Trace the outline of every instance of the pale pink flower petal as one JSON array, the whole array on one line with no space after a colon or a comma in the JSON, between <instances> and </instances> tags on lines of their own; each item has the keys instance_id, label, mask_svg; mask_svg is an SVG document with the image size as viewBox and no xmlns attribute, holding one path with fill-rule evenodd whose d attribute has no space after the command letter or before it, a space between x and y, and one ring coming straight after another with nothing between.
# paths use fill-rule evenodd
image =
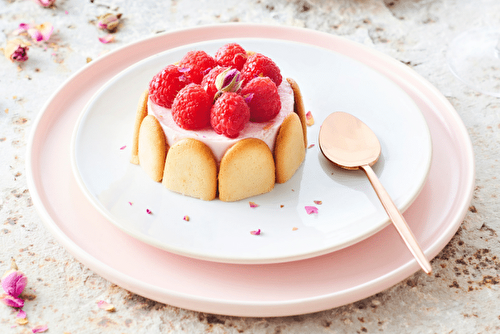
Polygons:
<instances>
[{"instance_id":1,"label":"pale pink flower petal","mask_svg":"<svg viewBox=\"0 0 500 334\"><path fill-rule=\"evenodd\" d=\"M0 294L0 301L6 305L11 307L18 308L22 308L24 305L24 300L19 298L14 297L6 294L2 294L1 296Z\"/></svg>"},{"instance_id":2,"label":"pale pink flower petal","mask_svg":"<svg viewBox=\"0 0 500 334\"><path fill-rule=\"evenodd\" d=\"M52 33L54 28L51 23L47 22L45 22L41 24L36 26L36 28L39 32L41 34L42 38L44 41L48 41Z\"/></svg>"},{"instance_id":3,"label":"pale pink flower petal","mask_svg":"<svg viewBox=\"0 0 500 334\"><path fill-rule=\"evenodd\" d=\"M46 325L40 325L36 326L31 329L32 331L32 333L40 333L44 332L48 330L48 326Z\"/></svg>"},{"instance_id":4,"label":"pale pink flower petal","mask_svg":"<svg viewBox=\"0 0 500 334\"><path fill-rule=\"evenodd\" d=\"M261 234L261 230L259 229L255 231L253 231L249 232L253 235L260 235Z\"/></svg>"},{"instance_id":5,"label":"pale pink flower petal","mask_svg":"<svg viewBox=\"0 0 500 334\"><path fill-rule=\"evenodd\" d=\"M103 300L100 300L98 303L98 307L101 309L103 309L109 312L111 312L115 311L115 309L114 305L110 304Z\"/></svg>"},{"instance_id":6,"label":"pale pink flower petal","mask_svg":"<svg viewBox=\"0 0 500 334\"><path fill-rule=\"evenodd\" d=\"M111 42L114 41L114 36L110 34L107 35L103 37L100 37L99 40L100 42L106 44Z\"/></svg>"},{"instance_id":7,"label":"pale pink flower petal","mask_svg":"<svg viewBox=\"0 0 500 334\"><path fill-rule=\"evenodd\" d=\"M33 40L38 42L43 40L43 37L41 33L38 29L34 28L29 28L27 31L31 38Z\"/></svg>"},{"instance_id":8,"label":"pale pink flower petal","mask_svg":"<svg viewBox=\"0 0 500 334\"><path fill-rule=\"evenodd\" d=\"M312 206L305 206L305 211L306 209L307 214L316 214L318 213L318 209L316 207Z\"/></svg>"},{"instance_id":9,"label":"pale pink flower petal","mask_svg":"<svg viewBox=\"0 0 500 334\"><path fill-rule=\"evenodd\" d=\"M314 123L314 119L312 114L311 111L308 111L306 114L306 123L308 126L312 126Z\"/></svg>"},{"instance_id":10,"label":"pale pink flower petal","mask_svg":"<svg viewBox=\"0 0 500 334\"><path fill-rule=\"evenodd\" d=\"M126 148L126 144L125 146L120 147L120 150L124 150Z\"/></svg>"}]
</instances>

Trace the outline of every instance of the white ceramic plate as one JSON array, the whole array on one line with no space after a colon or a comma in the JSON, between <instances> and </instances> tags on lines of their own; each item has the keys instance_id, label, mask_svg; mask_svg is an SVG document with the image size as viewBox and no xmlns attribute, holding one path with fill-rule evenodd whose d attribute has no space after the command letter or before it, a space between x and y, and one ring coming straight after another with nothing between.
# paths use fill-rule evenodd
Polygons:
<instances>
[{"instance_id":1,"label":"white ceramic plate","mask_svg":"<svg viewBox=\"0 0 500 334\"><path fill-rule=\"evenodd\" d=\"M237 39L245 49L260 52L271 57L279 65L284 76L294 78L301 87L306 108L313 113L316 123L308 129L308 143L317 145L307 150L306 160L290 181L276 187L272 192L233 203L227 203L216 200L207 202L173 193L149 179L140 167L129 163L133 124L139 97L154 74L170 63L177 62L188 50L201 49L213 55L219 46L234 40L214 40L175 48L148 58L128 68L113 78L99 90L86 106L75 128L72 145L72 165L78 183L92 204L109 220L130 235L144 242L171 252L195 258L220 262L241 263L272 263L308 258L341 249L369 237L387 225L389 220L364 174L360 171L345 171L332 166L321 154L317 142L319 126L327 115L335 111L350 112L371 127L381 142L382 155L374 170L398 207L403 211L409 206L419 193L429 172L432 152L430 135L425 119L411 98L394 83L368 66L330 50L295 42L247 38ZM307 215L305 206L317 206L318 214ZM261 235L255 237L250 232L261 228ZM249 201L257 202L258 208L250 208ZM313 201L323 201L320 206ZM182 220L187 214L189 221Z\"/></svg>"}]
</instances>

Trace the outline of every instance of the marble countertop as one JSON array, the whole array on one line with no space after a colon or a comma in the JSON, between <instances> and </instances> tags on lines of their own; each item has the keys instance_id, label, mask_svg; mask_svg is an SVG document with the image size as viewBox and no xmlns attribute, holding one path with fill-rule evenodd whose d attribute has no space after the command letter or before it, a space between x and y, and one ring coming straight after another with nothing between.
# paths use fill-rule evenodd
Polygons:
<instances>
[{"instance_id":1,"label":"marble countertop","mask_svg":"<svg viewBox=\"0 0 500 334\"><path fill-rule=\"evenodd\" d=\"M500 331L499 290L500 246L497 231L500 227L500 208L499 201L500 99L470 89L452 75L446 64L446 48L457 34L472 28L497 25L500 20L500 3L496 0L282 0L200 1L190 0L154 1L57 0L53 6L45 9L33 0L3 0L0 4L0 47L4 47L21 23L40 24L48 21L55 27L49 41L31 45L26 63L13 63L4 57L0 59L0 208L0 272L7 271L12 257L30 280L23 294L28 325L16 324L16 309L0 304L0 333L30 333L36 325L48 325L47 333L374 333L496 333ZM35 208L27 185L25 165L29 133L42 106L64 81L93 60L115 49L155 34L183 28L228 22L259 23L307 28L341 36L375 49L406 64L437 88L451 103L463 121L470 135L476 160L476 186L470 206L462 224L450 242L431 262L435 272L429 277L420 271L374 296L343 306L311 314L272 318L245 318L197 312L159 303L129 292L96 274L69 254L45 228ZM96 17L108 13L121 13L121 20L112 42L104 44L97 40L107 34L95 27ZM97 300L105 300L115 306L115 313L97 307Z\"/></svg>"}]
</instances>

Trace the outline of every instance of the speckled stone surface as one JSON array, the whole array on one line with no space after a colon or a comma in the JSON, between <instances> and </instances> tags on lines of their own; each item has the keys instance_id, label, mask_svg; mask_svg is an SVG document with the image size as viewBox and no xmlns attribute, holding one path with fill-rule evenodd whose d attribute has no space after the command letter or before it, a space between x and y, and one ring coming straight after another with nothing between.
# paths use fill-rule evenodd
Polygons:
<instances>
[{"instance_id":1,"label":"speckled stone surface","mask_svg":"<svg viewBox=\"0 0 500 334\"><path fill-rule=\"evenodd\" d=\"M29 278L29 283L22 296L26 301L27 325L15 327L16 311L0 303L0 333L31 333L31 327L47 324L49 333L398 333L500 333L500 239L497 232L500 228L500 204L498 198L500 183L500 100L477 92L465 86L452 75L446 65L446 49L452 39L461 32L474 27L500 25L500 2L496 0L288 0L197 1L193 0L152 1L58 0L53 8L43 8L29 0L1 0L0 5L0 45L4 45L20 23L52 22L56 30L44 47L33 45L29 52L29 60L19 66L1 57L0 66L0 272L7 270L12 256ZM476 157L476 187L469 211L454 238L432 262L434 272L431 278L419 272L383 292L352 304L312 314L278 318L243 318L200 313L158 303L133 294L105 280L81 264L65 251L44 228L30 198L24 167L29 131L42 106L63 82L86 64L88 58L94 59L118 47L160 32L199 25L226 22L252 22L304 27L342 36L374 48L408 65L440 90L456 109L470 133ZM123 13L122 20L112 43L102 44L97 39L105 34L94 26L96 17L108 12ZM110 313L97 307L97 300L105 300L116 306L116 312Z\"/></svg>"}]
</instances>

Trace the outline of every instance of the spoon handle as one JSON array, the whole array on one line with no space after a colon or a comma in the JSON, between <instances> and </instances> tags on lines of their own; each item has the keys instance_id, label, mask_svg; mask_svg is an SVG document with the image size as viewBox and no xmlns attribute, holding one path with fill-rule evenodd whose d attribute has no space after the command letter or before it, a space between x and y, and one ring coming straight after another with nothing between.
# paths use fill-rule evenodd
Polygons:
<instances>
[{"instance_id":1,"label":"spoon handle","mask_svg":"<svg viewBox=\"0 0 500 334\"><path fill-rule=\"evenodd\" d=\"M414 235L402 215L381 183L371 167L367 165L360 166L366 174L384 208L404 242L423 270L429 275L432 271L432 267L418 244Z\"/></svg>"}]
</instances>

